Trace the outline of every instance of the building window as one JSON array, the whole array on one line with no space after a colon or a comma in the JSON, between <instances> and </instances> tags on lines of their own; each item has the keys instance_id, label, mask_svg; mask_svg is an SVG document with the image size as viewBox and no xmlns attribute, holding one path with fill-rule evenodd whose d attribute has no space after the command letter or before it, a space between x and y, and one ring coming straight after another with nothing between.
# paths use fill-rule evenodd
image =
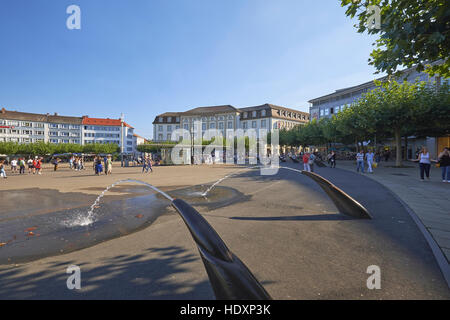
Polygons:
<instances>
[{"instance_id":1,"label":"building window","mask_svg":"<svg viewBox=\"0 0 450 320\"><path fill-rule=\"evenodd\" d=\"M266 116L266 110L262 110L261 112L261 116L264 116L262 117Z\"/></svg>"},{"instance_id":2,"label":"building window","mask_svg":"<svg viewBox=\"0 0 450 320\"><path fill-rule=\"evenodd\" d=\"M162 123L163 121L163 117L159 117L159 122Z\"/></svg>"},{"instance_id":3,"label":"building window","mask_svg":"<svg viewBox=\"0 0 450 320\"><path fill-rule=\"evenodd\" d=\"M209 128L211 129L215 129L215 123L210 123Z\"/></svg>"},{"instance_id":4,"label":"building window","mask_svg":"<svg viewBox=\"0 0 450 320\"><path fill-rule=\"evenodd\" d=\"M170 125L167 126L167 131L170 132L172 131L172 126Z\"/></svg>"},{"instance_id":5,"label":"building window","mask_svg":"<svg viewBox=\"0 0 450 320\"><path fill-rule=\"evenodd\" d=\"M170 141L171 139L171 134L167 134L167 141Z\"/></svg>"},{"instance_id":6,"label":"building window","mask_svg":"<svg viewBox=\"0 0 450 320\"><path fill-rule=\"evenodd\" d=\"M248 117L248 113L246 112L244 112L244 118L247 118Z\"/></svg>"},{"instance_id":7,"label":"building window","mask_svg":"<svg viewBox=\"0 0 450 320\"><path fill-rule=\"evenodd\" d=\"M233 122L228 122L228 129L232 129L233 127Z\"/></svg>"},{"instance_id":8,"label":"building window","mask_svg":"<svg viewBox=\"0 0 450 320\"><path fill-rule=\"evenodd\" d=\"M247 122L244 121L242 124L243 124L243 129L247 129Z\"/></svg>"},{"instance_id":9,"label":"building window","mask_svg":"<svg viewBox=\"0 0 450 320\"><path fill-rule=\"evenodd\" d=\"M273 129L277 129L277 127L278 127L276 122L274 122L273 127Z\"/></svg>"},{"instance_id":10,"label":"building window","mask_svg":"<svg viewBox=\"0 0 450 320\"><path fill-rule=\"evenodd\" d=\"M206 129L206 123L202 123L202 130L205 131Z\"/></svg>"},{"instance_id":11,"label":"building window","mask_svg":"<svg viewBox=\"0 0 450 320\"><path fill-rule=\"evenodd\" d=\"M257 122L256 121L252 121L252 128L257 128Z\"/></svg>"},{"instance_id":12,"label":"building window","mask_svg":"<svg viewBox=\"0 0 450 320\"><path fill-rule=\"evenodd\" d=\"M163 126L161 125L158 126L158 131L162 132L163 130Z\"/></svg>"},{"instance_id":13,"label":"building window","mask_svg":"<svg viewBox=\"0 0 450 320\"><path fill-rule=\"evenodd\" d=\"M219 124L219 129L224 129L224 124L225 123L221 122Z\"/></svg>"},{"instance_id":14,"label":"building window","mask_svg":"<svg viewBox=\"0 0 450 320\"><path fill-rule=\"evenodd\" d=\"M159 134L158 136L158 140L161 141L163 140L163 134Z\"/></svg>"},{"instance_id":15,"label":"building window","mask_svg":"<svg viewBox=\"0 0 450 320\"><path fill-rule=\"evenodd\" d=\"M168 117L167 120L168 122L172 122L172 117Z\"/></svg>"},{"instance_id":16,"label":"building window","mask_svg":"<svg viewBox=\"0 0 450 320\"><path fill-rule=\"evenodd\" d=\"M266 120L261 120L261 128L266 128Z\"/></svg>"}]
</instances>

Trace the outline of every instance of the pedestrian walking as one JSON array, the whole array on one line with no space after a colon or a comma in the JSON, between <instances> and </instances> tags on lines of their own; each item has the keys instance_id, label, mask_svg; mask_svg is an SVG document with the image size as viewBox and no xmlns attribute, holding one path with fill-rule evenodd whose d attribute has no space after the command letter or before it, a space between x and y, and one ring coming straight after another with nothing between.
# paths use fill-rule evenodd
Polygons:
<instances>
[{"instance_id":1,"label":"pedestrian walking","mask_svg":"<svg viewBox=\"0 0 450 320\"><path fill-rule=\"evenodd\" d=\"M336 168L336 153L333 151L331 151L330 157L329 159L330 163L330 167L332 168Z\"/></svg>"},{"instance_id":2,"label":"pedestrian walking","mask_svg":"<svg viewBox=\"0 0 450 320\"><path fill-rule=\"evenodd\" d=\"M25 169L26 163L25 165L25 160L24 158L20 158L19 161L19 174L25 174Z\"/></svg>"},{"instance_id":3,"label":"pedestrian walking","mask_svg":"<svg viewBox=\"0 0 450 320\"><path fill-rule=\"evenodd\" d=\"M303 160L304 170L305 171L310 172L311 170L309 163L310 154L307 152L305 152L302 159Z\"/></svg>"},{"instance_id":4,"label":"pedestrian walking","mask_svg":"<svg viewBox=\"0 0 450 320\"><path fill-rule=\"evenodd\" d=\"M104 156L103 158L103 162L105 170L105 175L106 175L108 174L107 169L107 156Z\"/></svg>"},{"instance_id":5,"label":"pedestrian walking","mask_svg":"<svg viewBox=\"0 0 450 320\"><path fill-rule=\"evenodd\" d=\"M420 180L424 182L424 175L426 175L428 181L430 178L430 174L431 162L434 161L436 162L436 160L431 159L430 155L427 148L426 147L422 147L422 149L418 156L418 158L412 161L419 162L420 176Z\"/></svg>"},{"instance_id":6,"label":"pedestrian walking","mask_svg":"<svg viewBox=\"0 0 450 320\"><path fill-rule=\"evenodd\" d=\"M33 161L30 157L27 162L28 170L28 174L31 174L33 171Z\"/></svg>"},{"instance_id":7,"label":"pedestrian walking","mask_svg":"<svg viewBox=\"0 0 450 320\"><path fill-rule=\"evenodd\" d=\"M6 175L5 164L4 165L5 161L3 160L1 160L0 163L0 177L4 179L8 178L7 177Z\"/></svg>"},{"instance_id":8,"label":"pedestrian walking","mask_svg":"<svg viewBox=\"0 0 450 320\"><path fill-rule=\"evenodd\" d=\"M34 165L35 171L36 173L40 175L42 174L41 170L42 166L42 158L35 157L37 158Z\"/></svg>"},{"instance_id":9,"label":"pedestrian walking","mask_svg":"<svg viewBox=\"0 0 450 320\"><path fill-rule=\"evenodd\" d=\"M356 154L357 168L356 167L358 173L361 168L361 172L364 173L364 154L363 150L361 150Z\"/></svg>"},{"instance_id":10,"label":"pedestrian walking","mask_svg":"<svg viewBox=\"0 0 450 320\"><path fill-rule=\"evenodd\" d=\"M388 162L390 157L390 151L388 150L386 150L384 154L385 162Z\"/></svg>"},{"instance_id":11,"label":"pedestrian walking","mask_svg":"<svg viewBox=\"0 0 450 320\"><path fill-rule=\"evenodd\" d=\"M441 153L439 154L438 159L439 167L441 168L441 172L442 182L449 183L450 183L450 152L449 147L445 147Z\"/></svg>"},{"instance_id":12,"label":"pedestrian walking","mask_svg":"<svg viewBox=\"0 0 450 320\"><path fill-rule=\"evenodd\" d=\"M112 158L113 157L109 156L107 158L107 169L106 167L107 174L111 175L112 173Z\"/></svg>"},{"instance_id":13,"label":"pedestrian walking","mask_svg":"<svg viewBox=\"0 0 450 320\"><path fill-rule=\"evenodd\" d=\"M145 157L143 161L142 173L147 172L148 172L147 163L147 157Z\"/></svg>"},{"instance_id":14,"label":"pedestrian walking","mask_svg":"<svg viewBox=\"0 0 450 320\"><path fill-rule=\"evenodd\" d=\"M372 170L374 158L374 154L372 150L368 150L370 151L366 153L366 159L368 167L368 173L373 173L373 168Z\"/></svg>"},{"instance_id":15,"label":"pedestrian walking","mask_svg":"<svg viewBox=\"0 0 450 320\"><path fill-rule=\"evenodd\" d=\"M314 153L311 153L309 157L308 163L310 168L310 172L314 172L314 165L316 157Z\"/></svg>"},{"instance_id":16,"label":"pedestrian walking","mask_svg":"<svg viewBox=\"0 0 450 320\"><path fill-rule=\"evenodd\" d=\"M94 160L95 165L94 166L95 170L95 174L97 175L101 175L99 174L103 171L102 162L102 161L100 157L97 157L95 161Z\"/></svg>"},{"instance_id":17,"label":"pedestrian walking","mask_svg":"<svg viewBox=\"0 0 450 320\"><path fill-rule=\"evenodd\" d=\"M54 170L55 171L57 171L58 167L59 160L60 159L56 158L53 160Z\"/></svg>"},{"instance_id":18,"label":"pedestrian walking","mask_svg":"<svg viewBox=\"0 0 450 320\"><path fill-rule=\"evenodd\" d=\"M11 161L11 172L13 173L17 173L17 166L18 162L14 157Z\"/></svg>"}]
</instances>

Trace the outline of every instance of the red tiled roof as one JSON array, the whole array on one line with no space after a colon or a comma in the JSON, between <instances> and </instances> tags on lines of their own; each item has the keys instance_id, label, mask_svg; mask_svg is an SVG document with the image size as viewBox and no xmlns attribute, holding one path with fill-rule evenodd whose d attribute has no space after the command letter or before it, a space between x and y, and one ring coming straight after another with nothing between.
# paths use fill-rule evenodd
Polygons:
<instances>
[{"instance_id":1,"label":"red tiled roof","mask_svg":"<svg viewBox=\"0 0 450 320\"><path fill-rule=\"evenodd\" d=\"M91 125L110 126L121 126L121 120L119 119L113 119L95 118L91 118L83 117L83 125ZM128 124L125 122L124 121L124 126L126 126L130 128L134 128Z\"/></svg>"}]
</instances>

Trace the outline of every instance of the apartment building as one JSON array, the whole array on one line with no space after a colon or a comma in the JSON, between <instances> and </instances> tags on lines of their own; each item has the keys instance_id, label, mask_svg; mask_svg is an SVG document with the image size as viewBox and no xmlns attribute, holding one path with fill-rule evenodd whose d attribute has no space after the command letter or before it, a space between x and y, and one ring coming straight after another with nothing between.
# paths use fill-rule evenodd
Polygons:
<instances>
[{"instance_id":1,"label":"apartment building","mask_svg":"<svg viewBox=\"0 0 450 320\"><path fill-rule=\"evenodd\" d=\"M63 143L73 143L83 145L93 143L113 143L119 145L122 149L124 153L132 153L136 152L137 143L134 134L134 128L121 119L114 119L92 118L87 116L77 117L61 116L56 113L52 115L48 114L40 114L12 111L2 108L0 111L0 142L34 143L35 142L46 142L58 144Z\"/></svg>"},{"instance_id":2,"label":"apartment building","mask_svg":"<svg viewBox=\"0 0 450 320\"><path fill-rule=\"evenodd\" d=\"M245 131L249 129L255 129L258 133L260 129L265 129L269 132L275 129L290 129L299 124L304 124L309 122L309 114L298 110L283 107L270 104L263 105L239 109L229 105L200 107L189 110L185 112L169 113L165 113L157 116L153 123L153 139L160 142L173 140L176 141L181 137L176 136L172 138L171 132L175 129L182 128L194 135L200 130L202 135L209 129L215 129L222 133L225 137L227 130L232 130L243 129ZM195 127L194 123L200 123L200 128Z\"/></svg>"},{"instance_id":3,"label":"apartment building","mask_svg":"<svg viewBox=\"0 0 450 320\"><path fill-rule=\"evenodd\" d=\"M134 128L121 119L114 119L92 118L85 116L82 119L83 144L101 143L105 144L112 143L119 145L123 153L131 153L136 152L136 147L134 143Z\"/></svg>"},{"instance_id":4,"label":"apartment building","mask_svg":"<svg viewBox=\"0 0 450 320\"><path fill-rule=\"evenodd\" d=\"M310 118L313 119L330 118L361 98L362 95L376 88L374 81L368 81L368 82L350 87L336 90L335 92L324 95L310 100ZM410 68L402 71L401 76L396 80L401 81L405 79L410 82L419 81L431 82L434 81L440 81L439 75L431 77L425 73L416 71L415 68ZM386 81L389 78L387 76L376 79L382 82Z\"/></svg>"},{"instance_id":5,"label":"apartment building","mask_svg":"<svg viewBox=\"0 0 450 320\"><path fill-rule=\"evenodd\" d=\"M61 116L56 113L52 115L48 114L38 114L10 111L3 108L0 111L0 142L32 143L37 142L64 143L82 143L81 138L81 131L82 117L73 117Z\"/></svg>"}]
</instances>

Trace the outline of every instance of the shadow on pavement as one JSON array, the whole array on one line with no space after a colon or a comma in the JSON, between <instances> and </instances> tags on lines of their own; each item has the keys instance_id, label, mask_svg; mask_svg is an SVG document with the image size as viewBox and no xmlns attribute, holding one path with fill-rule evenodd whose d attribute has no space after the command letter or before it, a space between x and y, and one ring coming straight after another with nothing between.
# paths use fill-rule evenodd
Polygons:
<instances>
[{"instance_id":1,"label":"shadow on pavement","mask_svg":"<svg viewBox=\"0 0 450 320\"><path fill-rule=\"evenodd\" d=\"M0 299L151 299L215 299L208 280L197 282L187 279L183 280L183 274L190 273L185 264L201 259L197 256L189 253L185 249L176 246L161 248L149 248L146 254L132 255L121 255L103 260L101 266L91 266L87 263L72 261L65 263L50 263L41 271L28 273L25 266L0 270ZM73 264L81 266L81 290L67 290L66 282L70 274L66 274L66 268ZM26 275L17 276L25 271Z\"/></svg>"},{"instance_id":2,"label":"shadow on pavement","mask_svg":"<svg viewBox=\"0 0 450 320\"><path fill-rule=\"evenodd\" d=\"M236 220L240 220L263 221L331 221L350 220L354 219L338 214L318 214L316 215L294 216L288 216L266 217L232 217L229 219Z\"/></svg>"}]
</instances>

